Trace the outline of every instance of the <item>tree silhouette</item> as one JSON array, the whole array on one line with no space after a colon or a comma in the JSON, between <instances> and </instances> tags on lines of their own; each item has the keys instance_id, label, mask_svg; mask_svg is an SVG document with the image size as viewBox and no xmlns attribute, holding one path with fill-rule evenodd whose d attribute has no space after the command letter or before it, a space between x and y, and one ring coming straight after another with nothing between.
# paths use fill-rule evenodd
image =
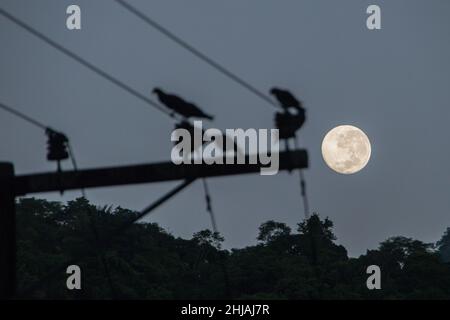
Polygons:
<instances>
[{"instance_id":1,"label":"tree silhouette","mask_svg":"<svg viewBox=\"0 0 450 320\"><path fill-rule=\"evenodd\" d=\"M286 224L270 220L259 227L258 244L240 249L224 250L221 245L224 239L220 234L207 230L199 231L189 240L174 237L154 223L136 223L123 233L114 237L108 246L100 247L96 245L96 237L92 229L92 222L96 225L99 239L104 240L115 229L132 218L136 217L137 213L126 209L109 207L97 208L83 198L63 204L30 198L19 200L17 204L18 236L18 288L19 294L45 276L47 272L75 257L83 257L76 262L82 269L82 291L70 291L65 288L66 276L64 272L57 273L36 290L20 297L43 299L222 299L226 298L249 299L450 299L450 268L447 263L449 236L448 229L438 244L435 252L430 244L404 237L392 237L381 243L378 248L356 258L349 258L344 247L335 243L332 221L315 214L298 225L298 233L294 233ZM380 266L382 273L382 290L368 290L366 286L366 268L374 264ZM109 267L114 288L113 294L101 263L102 252Z\"/></svg>"}]
</instances>

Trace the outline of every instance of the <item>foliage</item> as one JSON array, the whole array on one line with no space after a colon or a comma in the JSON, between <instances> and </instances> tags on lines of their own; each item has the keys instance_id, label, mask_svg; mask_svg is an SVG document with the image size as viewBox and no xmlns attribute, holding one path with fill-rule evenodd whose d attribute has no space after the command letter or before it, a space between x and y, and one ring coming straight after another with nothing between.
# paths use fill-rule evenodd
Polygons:
<instances>
[{"instance_id":1,"label":"foliage","mask_svg":"<svg viewBox=\"0 0 450 320\"><path fill-rule=\"evenodd\" d=\"M63 204L30 198L18 200L17 206L18 238L18 287L19 297L45 299L218 299L228 298L245 299L449 299L450 295L450 267L447 263L450 256L450 228L437 244L438 251L433 251L432 246L417 240L403 237L392 237L381 243L377 250L369 250L358 258L349 258L344 247L335 243L336 237L333 233L333 223L327 218L322 220L317 214L299 224L296 234L284 223L270 221L263 223L259 229L258 244L241 249L223 250L221 244L224 239L220 234L205 230L198 232L189 240L174 237L154 223L135 223L123 232L111 238L111 234L123 224L135 218L137 213L121 208L97 208L83 198ZM64 268L72 260L82 268L82 290L68 291L65 286L67 275ZM366 267L373 264L380 266L382 273L382 290L368 290L366 286ZM103 262L105 260L111 279L109 283ZM45 276L54 269L51 278ZM32 288L38 282L38 288Z\"/></svg>"}]
</instances>

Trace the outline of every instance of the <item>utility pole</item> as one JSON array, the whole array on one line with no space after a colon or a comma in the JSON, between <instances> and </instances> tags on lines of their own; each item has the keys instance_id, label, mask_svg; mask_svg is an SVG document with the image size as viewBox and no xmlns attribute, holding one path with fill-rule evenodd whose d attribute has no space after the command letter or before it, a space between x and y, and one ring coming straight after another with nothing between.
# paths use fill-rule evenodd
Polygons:
<instances>
[{"instance_id":1,"label":"utility pole","mask_svg":"<svg viewBox=\"0 0 450 320\"><path fill-rule=\"evenodd\" d=\"M185 185L198 178L227 176L261 172L262 164L249 164L249 157L247 156L244 164L225 165L221 164L186 164L176 165L171 162L165 162L148 164L84 170L23 175L15 176L13 165L9 163L0 163L0 300L10 299L14 298L16 279L16 234L15 211L15 197L33 193L101 187L170 181L185 180L186 182L165 197L170 197ZM306 150L296 150L279 153L279 170L288 170L308 168L308 156ZM161 202L157 202L154 206L158 206Z\"/></svg>"},{"instance_id":2,"label":"utility pole","mask_svg":"<svg viewBox=\"0 0 450 320\"><path fill-rule=\"evenodd\" d=\"M16 281L16 267L15 263L16 259L16 236L15 195L13 187L14 175L14 169L12 164L8 163L0 163L0 299L8 299L14 296Z\"/></svg>"}]
</instances>

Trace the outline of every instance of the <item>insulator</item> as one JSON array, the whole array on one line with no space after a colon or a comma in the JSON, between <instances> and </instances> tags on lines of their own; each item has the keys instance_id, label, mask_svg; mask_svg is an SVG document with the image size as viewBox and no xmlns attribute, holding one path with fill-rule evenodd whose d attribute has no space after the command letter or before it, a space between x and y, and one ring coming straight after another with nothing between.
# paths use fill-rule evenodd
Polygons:
<instances>
[{"instance_id":1,"label":"insulator","mask_svg":"<svg viewBox=\"0 0 450 320\"><path fill-rule=\"evenodd\" d=\"M64 160L69 158L68 145L68 138L63 134L50 129L47 129L46 133L48 137L47 146L47 160L52 161L59 161Z\"/></svg>"},{"instance_id":2,"label":"insulator","mask_svg":"<svg viewBox=\"0 0 450 320\"><path fill-rule=\"evenodd\" d=\"M303 124L305 120L305 115L301 113L293 115L293 114L287 112L283 113L277 112L275 116L275 125L279 130L279 139L287 139L295 137L296 132L300 129Z\"/></svg>"}]
</instances>

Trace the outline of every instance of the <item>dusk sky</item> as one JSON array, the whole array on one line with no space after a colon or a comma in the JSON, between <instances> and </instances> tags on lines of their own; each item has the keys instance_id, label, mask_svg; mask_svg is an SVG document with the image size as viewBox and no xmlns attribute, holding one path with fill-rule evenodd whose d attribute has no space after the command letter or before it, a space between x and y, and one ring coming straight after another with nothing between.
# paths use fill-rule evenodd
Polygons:
<instances>
[{"instance_id":1,"label":"dusk sky","mask_svg":"<svg viewBox=\"0 0 450 320\"><path fill-rule=\"evenodd\" d=\"M450 223L450 150L449 146L450 94L450 0L404 0L390 1L342 0L338 1L314 0L209 1L205 0L138 0L129 2L189 43L227 67L266 94L274 86L287 88L302 100L309 118L299 134L300 144L309 151L310 167L305 173L311 210L334 221L337 242L348 248L350 256L358 256L390 236L401 235L416 238L425 242L436 242ZM172 122L168 117L127 93L4 18L0 15L0 101L66 133L70 137L80 168L86 168L165 161L170 161ZM112 0L38 0L1 0L0 6L54 40L152 99L151 89L157 86L195 102L216 119L207 126L224 130L228 128L273 128L274 108L218 72L141 21ZM304 217L297 174L282 172L275 176L248 175L208 179L219 230L225 238L225 248L242 247L255 243L259 225L270 219L286 223L293 228ZM0 161L13 162L17 174L55 171L55 164L46 162L46 137L42 131L0 110ZM354 124L366 133L372 144L372 156L365 169L353 175L340 175L329 169L321 157L321 142L327 131L340 124ZM197 181L150 216L147 220L158 223L174 235L187 238L195 232L210 227L201 181ZM172 188L176 182L86 190L88 199L98 205L111 205L140 210ZM66 7L77 3L82 9L82 30L69 32L66 27ZM382 30L370 31L366 28L366 8L371 4L380 5L382 12ZM80 191L74 192L28 195L66 202L80 196ZM64 169L70 169L70 162L64 162Z\"/></svg>"}]
</instances>

